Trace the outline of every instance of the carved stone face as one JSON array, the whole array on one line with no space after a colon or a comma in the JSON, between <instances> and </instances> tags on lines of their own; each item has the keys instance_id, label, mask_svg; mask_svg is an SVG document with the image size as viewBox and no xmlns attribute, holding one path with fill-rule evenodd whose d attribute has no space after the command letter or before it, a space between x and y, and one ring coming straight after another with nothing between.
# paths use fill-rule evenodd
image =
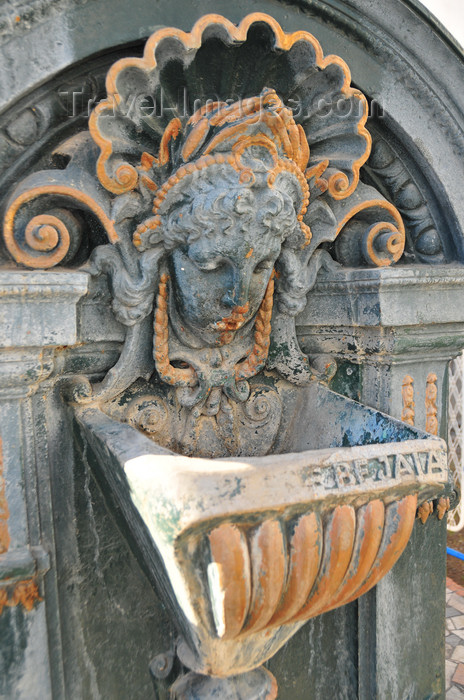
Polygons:
<instances>
[{"instance_id":1,"label":"carved stone face","mask_svg":"<svg viewBox=\"0 0 464 700\"><path fill-rule=\"evenodd\" d=\"M201 335L238 330L257 313L265 292L272 270L281 250L281 238L273 233L262 234L258 227L243 231L241 225L240 214L231 228L229 220L223 222L215 236L200 238L173 251L170 256L171 276L178 309L183 322L192 330ZM227 234L220 230L229 227Z\"/></svg>"},{"instance_id":2,"label":"carved stone face","mask_svg":"<svg viewBox=\"0 0 464 700\"><path fill-rule=\"evenodd\" d=\"M234 334L256 315L265 294L268 283L284 239L296 226L296 217L292 199L284 192L269 187L247 188L228 188L220 193L214 188L200 183L201 191L187 204L183 204L166 222L166 236L171 248L168 258L176 310L182 324L206 345L218 345L230 342Z\"/></svg>"}]
</instances>

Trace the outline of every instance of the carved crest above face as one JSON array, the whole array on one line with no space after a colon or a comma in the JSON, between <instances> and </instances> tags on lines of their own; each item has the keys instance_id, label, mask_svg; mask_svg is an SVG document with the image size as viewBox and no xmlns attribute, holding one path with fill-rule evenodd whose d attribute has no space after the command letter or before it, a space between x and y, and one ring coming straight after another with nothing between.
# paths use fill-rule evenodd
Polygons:
<instances>
[{"instance_id":1,"label":"carved crest above face","mask_svg":"<svg viewBox=\"0 0 464 700\"><path fill-rule=\"evenodd\" d=\"M286 35L273 18L259 13L247 16L238 27L216 14L201 18L189 34L174 28L161 29L148 39L143 58L124 58L112 66L107 77L107 98L94 109L89 122L90 136L82 136L67 147L69 163L65 169L35 174L23 182L10 200L5 220L5 242L16 261L43 268L64 260L72 243L75 209L86 209L106 230L110 243L94 250L88 270L109 275L116 318L129 328L122 357L100 386L81 390L81 400L109 400L156 369L156 397L145 387L124 400L130 420L147 432L167 414L181 415L179 431L185 434L186 410L196 426L201 416L216 417L215 429L228 436L230 454L241 450L238 445L253 406L261 405L261 434L265 414L274 417L267 440L275 430L277 403L267 379L266 389L248 383L262 372L272 372L293 384L330 379L334 371L333 361L315 369L301 352L295 334L295 316L302 311L320 266L336 264L330 253L350 264L388 265L400 259L406 237L401 216L375 189L360 182L360 169L370 154L366 97L350 86L350 70L339 56L324 57L318 41L305 30ZM169 107L157 109L169 95ZM182 90L182 104L172 96ZM153 354L147 357L152 335Z\"/></svg>"}]
</instances>

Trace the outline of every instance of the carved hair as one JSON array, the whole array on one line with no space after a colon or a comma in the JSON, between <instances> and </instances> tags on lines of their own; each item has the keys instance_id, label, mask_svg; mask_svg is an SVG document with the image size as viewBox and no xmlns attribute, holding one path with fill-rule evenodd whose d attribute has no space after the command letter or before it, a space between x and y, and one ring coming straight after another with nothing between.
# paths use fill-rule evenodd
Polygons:
<instances>
[{"instance_id":1,"label":"carved hair","mask_svg":"<svg viewBox=\"0 0 464 700\"><path fill-rule=\"evenodd\" d=\"M226 165L219 165L207 171L192 182L182 198L169 207L168 212L162 216L163 242L166 250L170 251L181 245L190 244L201 237L212 237L219 234L227 235L230 231L236 232L236 224L238 216L241 228L246 230L252 227L257 235L269 233L283 240L297 237L301 245L304 241L295 208L295 202L284 182L282 187L270 187L265 183L257 180L248 184L241 184L236 172Z\"/></svg>"},{"instance_id":2,"label":"carved hair","mask_svg":"<svg viewBox=\"0 0 464 700\"><path fill-rule=\"evenodd\" d=\"M162 169L171 168L172 173L157 190L153 205L153 216L138 226L133 239L135 245L142 251L158 244L163 236L167 234L166 215L172 224L171 208L179 209L179 202L184 203L190 199L192 210L195 196L200 197L207 191L209 197L202 197L207 210L214 212L214 206L208 206L213 190L218 190L217 202L221 201L221 192L228 188L236 195L247 192L246 199L251 200L250 190L265 192L271 190L276 193L273 206L279 210L288 208L287 199L291 198L296 219L303 237L303 244L309 242L311 235L309 228L303 221L309 202L309 188L304 172L309 156L309 148L303 129L295 123L291 110L285 108L274 90L265 88L260 95L232 105L219 103L201 108L189 120L183 132L179 118L173 119L165 130L157 159L148 153L143 160L152 168L154 180ZM222 213L231 214L235 210L228 202L222 208ZM187 227L179 224L179 232ZM222 200L227 202L227 191ZM269 202L274 198L265 195ZM172 249L171 243L167 243L167 248ZM269 227L273 225L269 218ZM291 234L295 227L291 226Z\"/></svg>"}]
</instances>

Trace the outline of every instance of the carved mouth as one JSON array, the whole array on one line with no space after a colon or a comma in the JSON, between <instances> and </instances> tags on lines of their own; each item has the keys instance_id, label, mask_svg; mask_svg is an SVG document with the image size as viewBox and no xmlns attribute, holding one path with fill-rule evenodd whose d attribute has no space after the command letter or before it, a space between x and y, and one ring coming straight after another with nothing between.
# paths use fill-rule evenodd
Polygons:
<instances>
[{"instance_id":1,"label":"carved mouth","mask_svg":"<svg viewBox=\"0 0 464 700\"><path fill-rule=\"evenodd\" d=\"M235 331L242 327L247 320L246 316L249 310L249 301L245 305L234 307L230 316L223 317L221 320L216 322L213 326L214 330L223 332L226 331Z\"/></svg>"}]
</instances>

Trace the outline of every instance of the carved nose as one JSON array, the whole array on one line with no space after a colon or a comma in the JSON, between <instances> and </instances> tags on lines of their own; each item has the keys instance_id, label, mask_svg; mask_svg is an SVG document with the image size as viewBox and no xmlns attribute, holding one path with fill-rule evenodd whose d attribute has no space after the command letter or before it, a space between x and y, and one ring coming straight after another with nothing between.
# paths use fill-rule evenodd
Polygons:
<instances>
[{"instance_id":1,"label":"carved nose","mask_svg":"<svg viewBox=\"0 0 464 700\"><path fill-rule=\"evenodd\" d=\"M240 304L238 300L240 295L237 292L236 288L233 287L228 289L222 299L223 303L227 307L232 308Z\"/></svg>"},{"instance_id":2,"label":"carved nose","mask_svg":"<svg viewBox=\"0 0 464 700\"><path fill-rule=\"evenodd\" d=\"M227 290L222 299L225 306L231 308L245 305L248 300L249 288L249 282L248 277L244 277L243 271L233 275L230 286Z\"/></svg>"}]
</instances>

